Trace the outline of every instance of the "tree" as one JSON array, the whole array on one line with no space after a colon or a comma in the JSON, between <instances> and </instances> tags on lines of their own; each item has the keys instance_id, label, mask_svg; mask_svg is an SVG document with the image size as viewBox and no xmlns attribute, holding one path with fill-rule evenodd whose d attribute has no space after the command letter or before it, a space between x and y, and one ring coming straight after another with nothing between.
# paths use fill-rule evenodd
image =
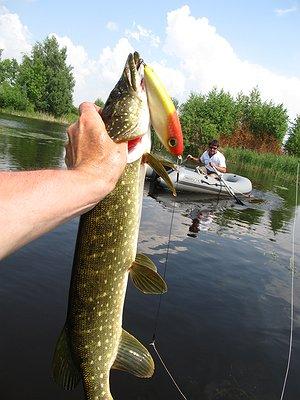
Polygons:
<instances>
[{"instance_id":1,"label":"tree","mask_svg":"<svg viewBox=\"0 0 300 400\"><path fill-rule=\"evenodd\" d=\"M300 157L300 115L297 115L289 130L289 136L287 141L285 144L285 150L287 151L289 155L293 155L299 157Z\"/></svg>"},{"instance_id":2,"label":"tree","mask_svg":"<svg viewBox=\"0 0 300 400\"><path fill-rule=\"evenodd\" d=\"M48 37L41 43L38 42L34 45L30 56L26 55L23 57L23 61L20 67L19 77L17 82L26 93L29 100L33 103L36 110L49 113L58 116L68 113L72 108L72 95L75 83L72 73L72 67L66 64L66 60L67 56L66 47L59 49L59 45L55 37Z\"/></svg>"},{"instance_id":3,"label":"tree","mask_svg":"<svg viewBox=\"0 0 300 400\"><path fill-rule=\"evenodd\" d=\"M19 67L18 63L15 58L11 59L5 59L1 60L1 53L3 52L0 52L0 83L1 85L4 81L12 85L16 83L17 75L18 77Z\"/></svg>"},{"instance_id":4,"label":"tree","mask_svg":"<svg viewBox=\"0 0 300 400\"><path fill-rule=\"evenodd\" d=\"M22 91L18 85L11 85L7 82L3 82L0 86L0 108L6 108L15 110L28 111L32 111L33 107L26 96L26 94Z\"/></svg>"},{"instance_id":5,"label":"tree","mask_svg":"<svg viewBox=\"0 0 300 400\"><path fill-rule=\"evenodd\" d=\"M191 151L197 151L201 147L207 146L208 142L213 139L218 139L222 135L230 135L237 124L238 118L237 110L234 100L230 94L223 91L217 91L217 89L213 89L206 95L192 93L188 99L180 108L180 119L185 138L185 147Z\"/></svg>"},{"instance_id":6,"label":"tree","mask_svg":"<svg viewBox=\"0 0 300 400\"><path fill-rule=\"evenodd\" d=\"M97 98L94 103L102 109L103 108L105 103L104 102L101 98Z\"/></svg>"},{"instance_id":7,"label":"tree","mask_svg":"<svg viewBox=\"0 0 300 400\"><path fill-rule=\"evenodd\" d=\"M254 88L251 92L249 96L239 96L238 100L239 104L239 109L242 110L242 124L247 126L252 133L259 136L268 135L274 136L281 143L288 128L288 116L287 111L282 104L276 105L271 101L267 102L268 101L263 102L258 88Z\"/></svg>"}]
</instances>

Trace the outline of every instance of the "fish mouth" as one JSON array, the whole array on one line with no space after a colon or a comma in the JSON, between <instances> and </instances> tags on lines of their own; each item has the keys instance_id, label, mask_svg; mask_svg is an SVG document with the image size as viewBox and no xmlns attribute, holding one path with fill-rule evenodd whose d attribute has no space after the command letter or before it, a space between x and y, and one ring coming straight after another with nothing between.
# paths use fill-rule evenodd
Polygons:
<instances>
[{"instance_id":1,"label":"fish mouth","mask_svg":"<svg viewBox=\"0 0 300 400\"><path fill-rule=\"evenodd\" d=\"M128 141L128 152L132 151L137 146L137 144L138 146L142 139L142 136L138 137L132 140Z\"/></svg>"},{"instance_id":2,"label":"fish mouth","mask_svg":"<svg viewBox=\"0 0 300 400\"><path fill-rule=\"evenodd\" d=\"M150 152L151 148L151 132L149 128L148 131L144 134L128 142L128 146L127 163L131 163L135 161L143 156L143 154Z\"/></svg>"}]
</instances>

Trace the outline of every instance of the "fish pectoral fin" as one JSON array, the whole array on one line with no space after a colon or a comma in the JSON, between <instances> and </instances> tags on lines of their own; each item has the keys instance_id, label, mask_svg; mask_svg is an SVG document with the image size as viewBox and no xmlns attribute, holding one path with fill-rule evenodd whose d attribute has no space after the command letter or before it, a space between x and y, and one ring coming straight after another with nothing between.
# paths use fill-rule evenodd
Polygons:
<instances>
[{"instance_id":1,"label":"fish pectoral fin","mask_svg":"<svg viewBox=\"0 0 300 400\"><path fill-rule=\"evenodd\" d=\"M122 333L117 355L117 356L113 365L112 368L129 372L138 377L145 378L149 378L153 375L154 369L154 363L152 357L147 349L133 336L123 329L122 328Z\"/></svg>"},{"instance_id":2,"label":"fish pectoral fin","mask_svg":"<svg viewBox=\"0 0 300 400\"><path fill-rule=\"evenodd\" d=\"M151 269L156 272L157 272L157 268L156 266L150 258L145 255L141 253L137 253L139 254L136 254L135 263L140 265Z\"/></svg>"},{"instance_id":3,"label":"fish pectoral fin","mask_svg":"<svg viewBox=\"0 0 300 400\"><path fill-rule=\"evenodd\" d=\"M166 161L167 162L163 162L153 155L153 154L147 153L143 155L143 161L149 164L155 171L165 182L168 187L172 192L175 197L176 195L176 191L173 183L164 167L164 164L169 165L170 163Z\"/></svg>"},{"instance_id":4,"label":"fish pectoral fin","mask_svg":"<svg viewBox=\"0 0 300 400\"><path fill-rule=\"evenodd\" d=\"M66 325L62 331L58 339L56 346L52 364L52 369L53 377L55 382L66 390L70 390L74 389L79 382L81 378L80 372L75 365L74 361L73 361L70 347L69 338L67 332Z\"/></svg>"},{"instance_id":5,"label":"fish pectoral fin","mask_svg":"<svg viewBox=\"0 0 300 400\"><path fill-rule=\"evenodd\" d=\"M154 264L148 257L142 254L137 254L136 258L132 265L130 269L130 274L133 282L137 288L146 294L161 294L167 292L167 286L165 282L161 276L157 272L156 266Z\"/></svg>"}]
</instances>

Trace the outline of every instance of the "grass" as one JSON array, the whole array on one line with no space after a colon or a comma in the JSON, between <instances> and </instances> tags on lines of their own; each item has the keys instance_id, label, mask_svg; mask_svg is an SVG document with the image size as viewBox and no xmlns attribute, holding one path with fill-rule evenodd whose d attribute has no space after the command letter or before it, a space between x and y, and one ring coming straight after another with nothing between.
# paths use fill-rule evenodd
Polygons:
<instances>
[{"instance_id":1,"label":"grass","mask_svg":"<svg viewBox=\"0 0 300 400\"><path fill-rule=\"evenodd\" d=\"M63 124L69 124L75 121L78 117L78 115L73 113L59 117L56 117L50 114L40 112L32 111L21 111L3 108L0 108L0 112L12 115L20 116L22 117L36 119L52 122L55 122Z\"/></svg>"},{"instance_id":2,"label":"grass","mask_svg":"<svg viewBox=\"0 0 300 400\"><path fill-rule=\"evenodd\" d=\"M297 166L300 161L300 158L286 155L278 155L270 153L259 153L252 150L243 149L239 148L234 148L226 147L222 149L222 150L228 162L234 164L246 164L257 170L261 170L274 175L277 174L285 174L295 176L297 172Z\"/></svg>"}]
</instances>

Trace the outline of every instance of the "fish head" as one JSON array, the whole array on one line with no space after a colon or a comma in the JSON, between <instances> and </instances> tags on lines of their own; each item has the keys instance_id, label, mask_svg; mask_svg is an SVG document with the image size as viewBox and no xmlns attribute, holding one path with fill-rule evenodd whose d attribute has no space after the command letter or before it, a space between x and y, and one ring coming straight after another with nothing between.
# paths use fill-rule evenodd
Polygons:
<instances>
[{"instance_id":1,"label":"fish head","mask_svg":"<svg viewBox=\"0 0 300 400\"><path fill-rule=\"evenodd\" d=\"M105 104L101 115L109 135L115 142L128 142L128 146L129 152L135 148L141 141L143 136L149 135L150 123L150 117L145 88L143 74L143 62L138 52L134 52L129 54L121 76L119 80L110 94Z\"/></svg>"},{"instance_id":2,"label":"fish head","mask_svg":"<svg viewBox=\"0 0 300 400\"><path fill-rule=\"evenodd\" d=\"M136 159L141 156L144 152L149 152L151 146L150 121L158 137L169 153L178 156L182 154L183 150L183 139L180 124L175 107L164 86L151 67L145 65L138 52L134 52L129 54L121 76L119 80L110 94L104 106L102 113L102 117L108 133L113 140L117 142L128 141L128 153L131 159Z\"/></svg>"}]
</instances>

